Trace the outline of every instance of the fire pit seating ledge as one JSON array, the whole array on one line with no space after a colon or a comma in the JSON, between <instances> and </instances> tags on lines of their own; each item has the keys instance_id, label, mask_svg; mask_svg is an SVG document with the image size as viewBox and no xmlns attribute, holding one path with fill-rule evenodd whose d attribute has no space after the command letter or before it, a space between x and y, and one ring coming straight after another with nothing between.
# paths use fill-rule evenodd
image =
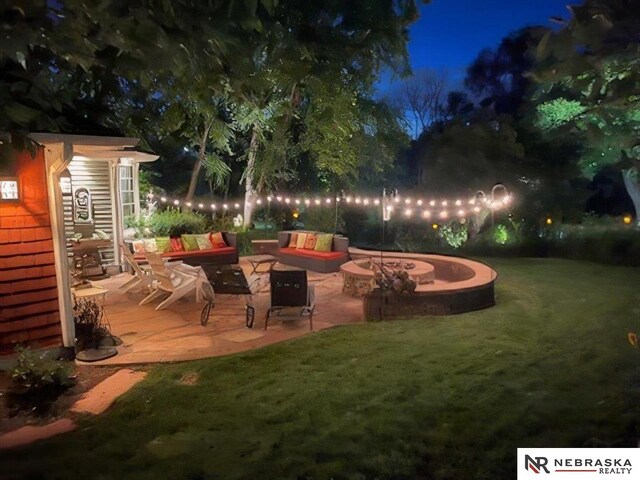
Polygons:
<instances>
[{"instance_id":1,"label":"fire pit seating ledge","mask_svg":"<svg viewBox=\"0 0 640 480\"><path fill-rule=\"evenodd\" d=\"M138 240L126 242L139 263L146 263L146 251L154 251L171 260L182 260L186 263L197 265L203 263L226 264L238 264L239 258L236 233L228 232L212 232L208 234L192 235L183 235L179 237L168 237Z\"/></svg>"},{"instance_id":2,"label":"fire pit seating ledge","mask_svg":"<svg viewBox=\"0 0 640 480\"><path fill-rule=\"evenodd\" d=\"M349 260L349 241L347 237L319 232L301 231L283 231L278 233L278 249L277 256L280 263L319 273L339 272L341 265Z\"/></svg>"}]
</instances>

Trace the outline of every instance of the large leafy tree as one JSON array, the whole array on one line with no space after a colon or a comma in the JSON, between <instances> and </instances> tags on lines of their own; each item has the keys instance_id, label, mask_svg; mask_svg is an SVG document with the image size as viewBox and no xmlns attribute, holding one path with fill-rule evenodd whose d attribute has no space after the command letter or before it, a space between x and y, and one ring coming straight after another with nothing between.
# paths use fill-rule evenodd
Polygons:
<instances>
[{"instance_id":1,"label":"large leafy tree","mask_svg":"<svg viewBox=\"0 0 640 480\"><path fill-rule=\"evenodd\" d=\"M617 168L622 174L627 191L635 206L636 215L640 216L640 11L634 0L587 0L584 5L571 7L572 16L560 31L547 33L538 46L536 67L532 73L539 84L532 101L537 105L537 125L542 131L568 137L578 138L582 144L579 162L583 174L589 178L607 167Z\"/></svg>"}]
</instances>

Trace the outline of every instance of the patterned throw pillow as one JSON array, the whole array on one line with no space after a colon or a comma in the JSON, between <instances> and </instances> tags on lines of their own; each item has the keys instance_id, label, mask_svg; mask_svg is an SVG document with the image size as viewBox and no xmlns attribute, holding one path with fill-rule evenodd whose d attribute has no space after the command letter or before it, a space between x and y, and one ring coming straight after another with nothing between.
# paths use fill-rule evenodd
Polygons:
<instances>
[{"instance_id":1,"label":"patterned throw pillow","mask_svg":"<svg viewBox=\"0 0 640 480\"><path fill-rule=\"evenodd\" d=\"M193 236L195 237L199 250L208 250L212 249L212 245L209 238L209 234L198 234Z\"/></svg>"},{"instance_id":2,"label":"patterned throw pillow","mask_svg":"<svg viewBox=\"0 0 640 480\"><path fill-rule=\"evenodd\" d=\"M154 253L158 252L158 248L154 237L151 239L145 239L144 242L144 247L146 252L149 252Z\"/></svg>"},{"instance_id":3,"label":"patterned throw pillow","mask_svg":"<svg viewBox=\"0 0 640 480\"><path fill-rule=\"evenodd\" d=\"M185 251L195 251L199 250L198 244L196 240L195 235L190 234L186 234L181 236L181 240Z\"/></svg>"},{"instance_id":4,"label":"patterned throw pillow","mask_svg":"<svg viewBox=\"0 0 640 480\"><path fill-rule=\"evenodd\" d=\"M180 252L184 251L184 248L182 243L180 237L171 237L170 240L171 247L173 252Z\"/></svg>"},{"instance_id":5,"label":"patterned throw pillow","mask_svg":"<svg viewBox=\"0 0 640 480\"><path fill-rule=\"evenodd\" d=\"M316 243L317 239L317 235L315 234L307 234L306 241L305 239L304 249L310 250L314 250Z\"/></svg>"},{"instance_id":6,"label":"patterned throw pillow","mask_svg":"<svg viewBox=\"0 0 640 480\"><path fill-rule=\"evenodd\" d=\"M295 248L297 247L298 233L291 233L290 235L290 239L288 245L288 247Z\"/></svg>"},{"instance_id":7,"label":"patterned throw pillow","mask_svg":"<svg viewBox=\"0 0 640 480\"><path fill-rule=\"evenodd\" d=\"M298 236L296 246L297 249L303 249L306 241L307 234L305 233L299 233Z\"/></svg>"},{"instance_id":8,"label":"patterned throw pillow","mask_svg":"<svg viewBox=\"0 0 640 480\"><path fill-rule=\"evenodd\" d=\"M145 245L145 241L143 240L137 240L132 242L133 249L135 254L141 254L146 253Z\"/></svg>"},{"instance_id":9,"label":"patterned throw pillow","mask_svg":"<svg viewBox=\"0 0 640 480\"><path fill-rule=\"evenodd\" d=\"M316 242L314 250L322 252L328 252L332 251L333 234L319 234Z\"/></svg>"},{"instance_id":10,"label":"patterned throw pillow","mask_svg":"<svg viewBox=\"0 0 640 480\"><path fill-rule=\"evenodd\" d=\"M226 247L227 246L223 236L221 232L211 232L209 235L209 239L213 249L222 248Z\"/></svg>"},{"instance_id":11,"label":"patterned throw pillow","mask_svg":"<svg viewBox=\"0 0 640 480\"><path fill-rule=\"evenodd\" d=\"M156 245L158 253L167 253L172 251L170 239L169 237L156 237L155 240Z\"/></svg>"}]
</instances>

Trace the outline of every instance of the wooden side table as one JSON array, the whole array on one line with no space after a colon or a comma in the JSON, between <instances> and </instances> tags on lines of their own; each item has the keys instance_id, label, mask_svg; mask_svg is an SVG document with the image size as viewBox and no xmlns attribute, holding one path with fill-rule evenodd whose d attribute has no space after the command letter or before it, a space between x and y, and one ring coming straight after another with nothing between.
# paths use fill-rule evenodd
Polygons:
<instances>
[{"instance_id":1,"label":"wooden side table","mask_svg":"<svg viewBox=\"0 0 640 480\"><path fill-rule=\"evenodd\" d=\"M249 275L256 273L265 273L270 271L277 262L277 258L271 255L256 255L258 256L247 257L248 262L252 265L252 270ZM266 265L264 264L269 264L268 270L265 272L257 272L257 268L261 265Z\"/></svg>"}]
</instances>

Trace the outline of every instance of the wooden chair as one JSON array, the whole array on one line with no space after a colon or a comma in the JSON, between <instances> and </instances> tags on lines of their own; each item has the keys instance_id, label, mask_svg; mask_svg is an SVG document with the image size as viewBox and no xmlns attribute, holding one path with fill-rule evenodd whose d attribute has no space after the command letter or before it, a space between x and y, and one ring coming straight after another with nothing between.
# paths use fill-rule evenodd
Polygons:
<instances>
[{"instance_id":1,"label":"wooden chair","mask_svg":"<svg viewBox=\"0 0 640 480\"><path fill-rule=\"evenodd\" d=\"M156 253L146 253L147 260L151 269L153 281L151 285L153 291L139 303L141 305L149 303L167 294L170 294L156 308L157 311L165 308L181 298L195 290L196 294L196 302L201 300L202 284L208 280L201 267L196 267L180 264L170 268L165 264L161 256Z\"/></svg>"},{"instance_id":2,"label":"wooden chair","mask_svg":"<svg viewBox=\"0 0 640 480\"><path fill-rule=\"evenodd\" d=\"M125 261L130 267L133 273L133 277L118 288L124 293L141 288L148 287L153 283L154 279L149 268L144 268L139 265L134 256L124 244L119 245Z\"/></svg>"},{"instance_id":3,"label":"wooden chair","mask_svg":"<svg viewBox=\"0 0 640 480\"><path fill-rule=\"evenodd\" d=\"M265 330L267 329L269 320L273 313L279 313L283 310L299 310L299 316L308 316L310 323L310 330L313 330L313 316L315 305L315 291L313 286L308 284L306 270L288 270L284 271L272 270L270 272L271 296L271 303L267 313L265 324Z\"/></svg>"}]
</instances>

